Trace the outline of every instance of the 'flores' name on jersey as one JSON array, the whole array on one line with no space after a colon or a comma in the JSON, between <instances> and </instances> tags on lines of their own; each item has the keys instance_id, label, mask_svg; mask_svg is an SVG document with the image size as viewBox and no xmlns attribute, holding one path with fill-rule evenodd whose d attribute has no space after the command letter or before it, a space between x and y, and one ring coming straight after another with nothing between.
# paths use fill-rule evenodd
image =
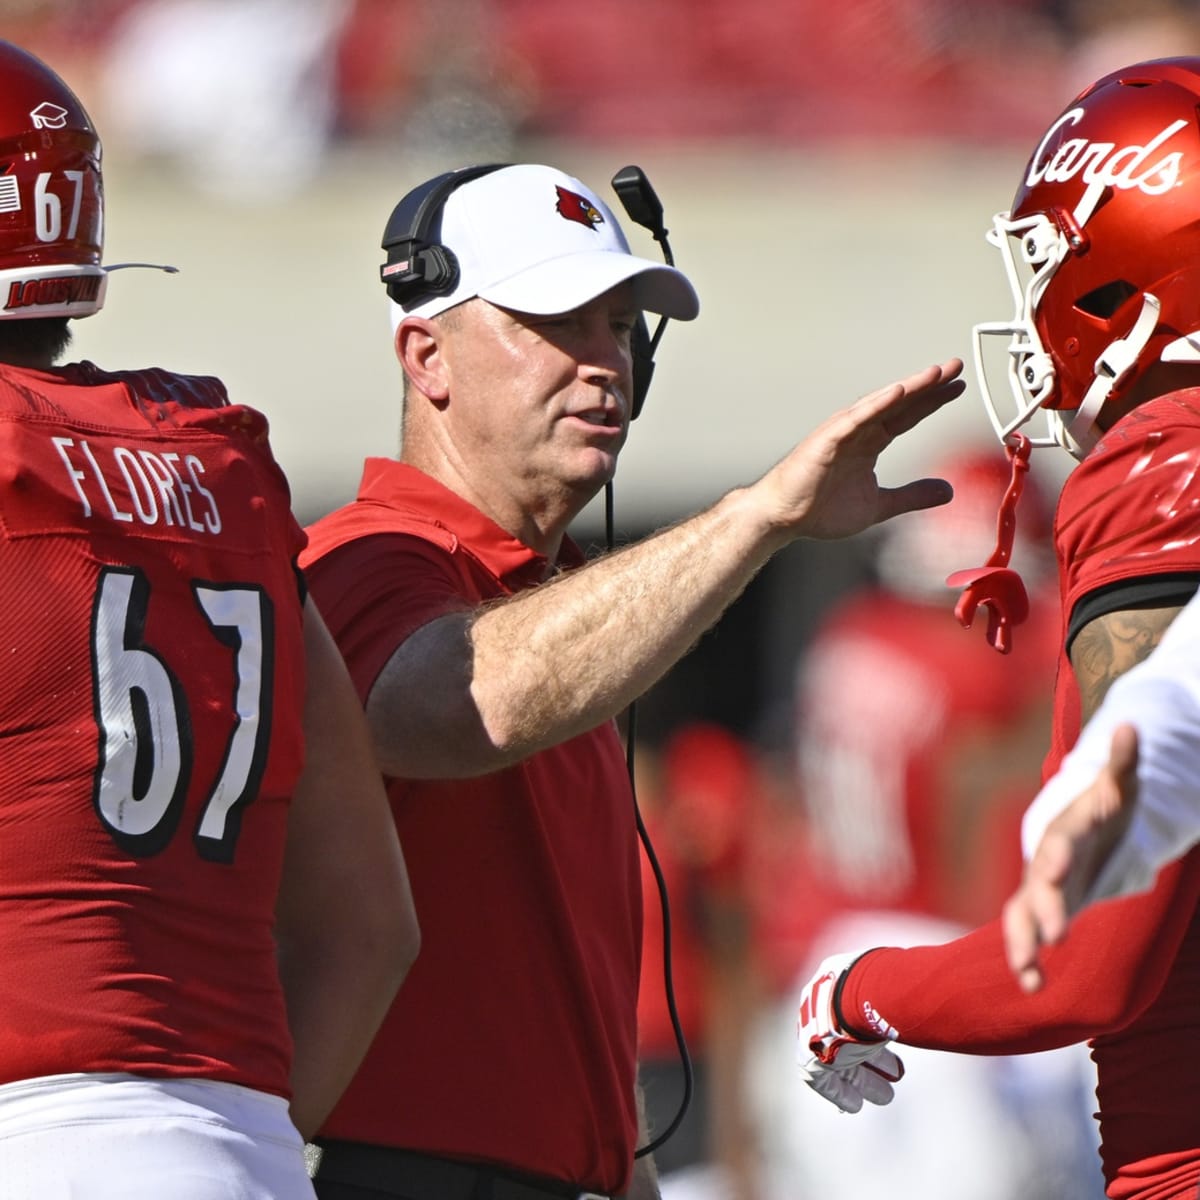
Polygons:
<instances>
[{"instance_id":1,"label":"'flores' name on jersey","mask_svg":"<svg viewBox=\"0 0 1200 1200\"><path fill-rule=\"evenodd\" d=\"M80 503L84 519L99 516L117 522L181 527L198 533L219 534L223 523L215 495L201 480L208 472L198 453L136 447L113 443L93 447L87 439L54 435L51 439Z\"/></svg>"}]
</instances>

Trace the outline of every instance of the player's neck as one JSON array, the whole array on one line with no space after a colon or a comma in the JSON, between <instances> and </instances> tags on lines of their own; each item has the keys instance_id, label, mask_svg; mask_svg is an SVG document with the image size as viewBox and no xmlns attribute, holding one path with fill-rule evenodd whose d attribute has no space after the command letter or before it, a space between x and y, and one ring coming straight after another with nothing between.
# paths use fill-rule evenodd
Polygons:
<instances>
[{"instance_id":1,"label":"player's neck","mask_svg":"<svg viewBox=\"0 0 1200 1200\"><path fill-rule=\"evenodd\" d=\"M11 350L0 356L0 365L4 365L33 370L50 370L54 364L54 357L46 354L24 353L15 350Z\"/></svg>"}]
</instances>

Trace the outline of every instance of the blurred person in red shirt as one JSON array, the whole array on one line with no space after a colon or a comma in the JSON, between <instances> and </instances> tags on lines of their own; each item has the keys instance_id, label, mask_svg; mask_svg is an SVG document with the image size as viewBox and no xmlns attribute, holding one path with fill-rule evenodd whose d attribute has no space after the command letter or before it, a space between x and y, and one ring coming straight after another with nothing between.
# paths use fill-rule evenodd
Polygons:
<instances>
[{"instance_id":1,"label":"blurred person in red shirt","mask_svg":"<svg viewBox=\"0 0 1200 1200\"><path fill-rule=\"evenodd\" d=\"M1015 834L1025 805L1037 791L1055 662L1056 609L1049 540L1051 505L1033 482L1025 490L1013 562L1031 589L1030 615L1007 654L998 654L981 638L967 636L952 615L947 577L964 562L983 560L996 538L997 508L1010 476L1004 459L991 450L959 450L937 466L955 486L954 502L922 523L899 518L881 531L874 562L876 580L834 606L798 665L795 714L798 780L815 841L817 867L851 907L902 912L964 924L991 917L1020 877L1020 856ZM996 824L1011 823L1010 855L997 860Z\"/></svg>"}]
</instances>

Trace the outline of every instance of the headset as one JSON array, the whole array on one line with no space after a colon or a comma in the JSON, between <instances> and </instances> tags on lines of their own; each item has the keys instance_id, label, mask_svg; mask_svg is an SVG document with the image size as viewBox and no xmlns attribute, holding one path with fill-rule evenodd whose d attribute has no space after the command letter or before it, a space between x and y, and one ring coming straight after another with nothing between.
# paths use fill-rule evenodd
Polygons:
<instances>
[{"instance_id":1,"label":"headset","mask_svg":"<svg viewBox=\"0 0 1200 1200\"><path fill-rule=\"evenodd\" d=\"M450 195L460 186L511 164L495 163L464 167L446 172L409 191L396 205L386 225L381 245L388 259L380 268L380 277L391 300L405 308L430 297L449 295L457 285L460 267L452 250L433 239L433 229ZM629 165L616 173L611 183L631 220L649 230L660 245L667 265L675 265L663 223L663 207L641 167ZM643 314L639 314L633 331L632 344L633 389L631 420L640 414L653 377L654 355L668 319L661 316L652 337Z\"/></svg>"}]
</instances>

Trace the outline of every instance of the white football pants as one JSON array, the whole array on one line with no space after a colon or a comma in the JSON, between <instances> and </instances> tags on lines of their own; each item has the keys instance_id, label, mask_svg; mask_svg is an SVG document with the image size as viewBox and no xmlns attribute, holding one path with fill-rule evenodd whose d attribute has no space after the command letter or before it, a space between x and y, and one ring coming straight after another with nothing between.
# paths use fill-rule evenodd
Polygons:
<instances>
[{"instance_id":1,"label":"white football pants","mask_svg":"<svg viewBox=\"0 0 1200 1200\"><path fill-rule=\"evenodd\" d=\"M221 1082L168 1080L120 1074L83 1074L46 1077L0 1086L0 1200L315 1200L304 1165L303 1144L282 1098Z\"/></svg>"}]
</instances>

